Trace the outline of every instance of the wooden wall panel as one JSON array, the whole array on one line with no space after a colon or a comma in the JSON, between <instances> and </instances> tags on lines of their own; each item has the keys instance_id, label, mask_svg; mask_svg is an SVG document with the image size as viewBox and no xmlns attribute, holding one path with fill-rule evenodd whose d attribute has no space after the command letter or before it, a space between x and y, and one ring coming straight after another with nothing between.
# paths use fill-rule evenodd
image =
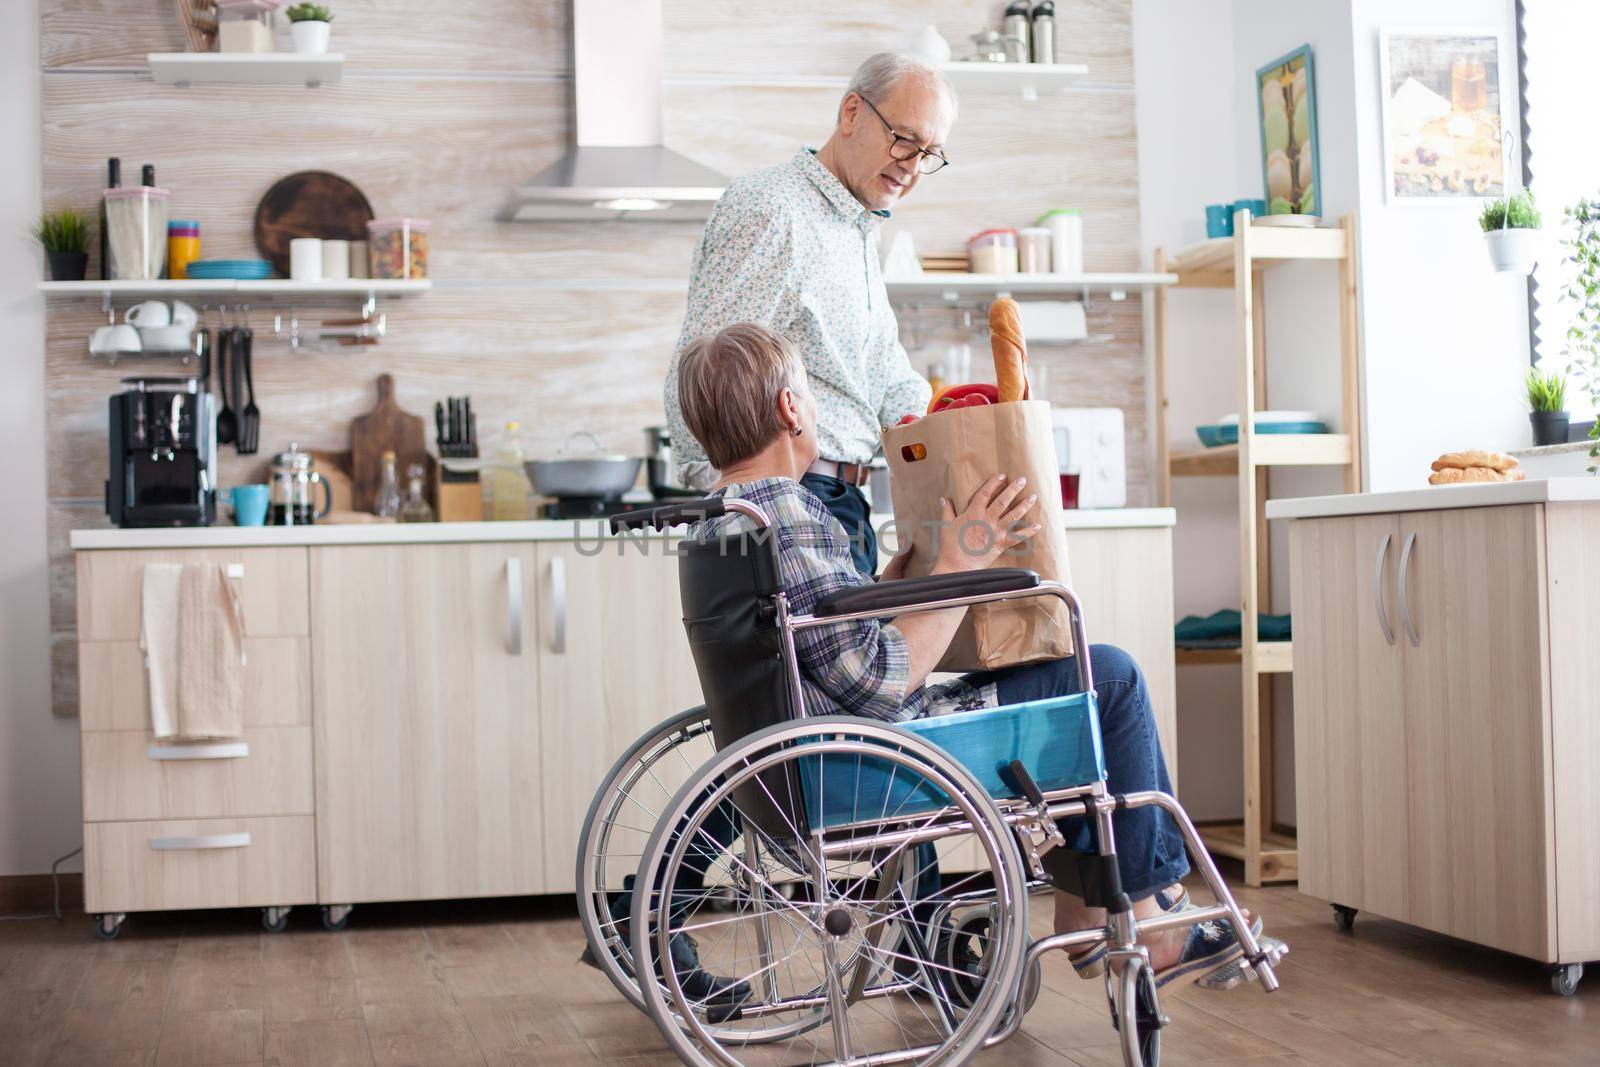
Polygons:
<instances>
[{"instance_id":1,"label":"wooden wall panel","mask_svg":"<svg viewBox=\"0 0 1600 1067\"><path fill-rule=\"evenodd\" d=\"M347 446L349 420L369 407L376 375L394 374L402 405L424 416L441 395L472 394L486 447L496 447L505 420L519 420L530 452L550 452L579 427L595 430L610 448L638 451L642 427L660 421L660 383L682 320L684 285L699 226L679 224L510 224L499 220L511 189L564 152L571 135L570 0L495 0L445 7L419 0L346 0L337 7L334 46L349 56L344 84L319 90L239 86L159 87L144 74L145 52L182 49L169 0L41 0L45 205L95 205L107 155L122 156L126 173L149 161L173 192L172 216L201 218L205 255L251 255L253 207L274 180L297 169L327 169L351 178L380 212L433 219L432 265L441 287L422 297L384 303L391 335L377 348L293 351L270 335L273 306L253 307L263 453L245 458L224 450L222 484L263 479L270 454L290 443L337 450ZM1010 94L966 94L948 149L956 165L920 184L884 232L911 231L922 250L957 248L970 233L993 225L1024 225L1052 206L1083 207L1090 269L1136 269L1139 259L1130 0L1074 0L1057 19L1061 58L1092 66L1084 85L1028 105ZM868 52L904 46L922 25L936 25L961 55L981 23L999 23L1001 2L887 0L873 7L828 0L797 9L706 0L665 0L667 143L732 176L789 159L800 146L825 141L846 76ZM74 586L68 531L104 525L105 401L124 376L172 369L151 359L110 366L87 356L86 335L104 319L94 301L51 297L45 349L55 708L69 713L76 704ZM1089 304L1091 343L1036 349L1056 403L1122 407L1127 419L1131 503L1148 500L1142 326L1138 298L1115 304L1102 297ZM902 336L920 366L965 339L981 367L988 342L957 310L901 308ZM343 317L354 305L323 299L299 307L304 318Z\"/></svg>"}]
</instances>

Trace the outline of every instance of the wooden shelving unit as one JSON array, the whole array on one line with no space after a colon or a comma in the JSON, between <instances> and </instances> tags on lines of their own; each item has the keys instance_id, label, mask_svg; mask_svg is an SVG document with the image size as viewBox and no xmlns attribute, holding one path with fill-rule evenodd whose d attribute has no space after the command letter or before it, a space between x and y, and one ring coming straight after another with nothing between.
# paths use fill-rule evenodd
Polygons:
<instances>
[{"instance_id":1,"label":"wooden shelving unit","mask_svg":"<svg viewBox=\"0 0 1600 1067\"><path fill-rule=\"evenodd\" d=\"M1265 513L1269 470L1276 466L1342 467L1345 492L1359 492L1361 475L1354 216L1346 216L1337 228L1281 228L1250 224L1248 212L1235 215L1235 236L1205 241L1170 256L1158 248L1153 259L1156 272L1177 274L1176 288L1232 289L1235 306L1235 346L1240 424L1238 444L1173 454L1168 424L1167 357L1167 286L1156 288L1154 313L1158 500L1170 507L1173 477L1236 477L1238 481L1242 638L1239 649L1177 650L1177 664L1237 664L1242 672L1243 782L1244 817L1241 821L1199 827L1211 851L1242 860L1249 885L1297 879L1297 854L1294 837L1273 823L1272 676L1293 672L1293 642L1259 640L1256 624L1258 612L1270 604L1270 556ZM1267 409L1264 307L1260 297L1268 269L1275 263L1310 260L1336 261L1340 312L1340 433L1279 435L1255 432L1252 414Z\"/></svg>"}]
</instances>

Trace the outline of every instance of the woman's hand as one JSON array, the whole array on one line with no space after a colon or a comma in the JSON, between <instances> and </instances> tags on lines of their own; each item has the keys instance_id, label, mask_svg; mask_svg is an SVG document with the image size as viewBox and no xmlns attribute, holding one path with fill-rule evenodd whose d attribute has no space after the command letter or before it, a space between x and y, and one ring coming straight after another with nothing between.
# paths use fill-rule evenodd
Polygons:
<instances>
[{"instance_id":1,"label":"woman's hand","mask_svg":"<svg viewBox=\"0 0 1600 1067\"><path fill-rule=\"evenodd\" d=\"M1009 479L1004 475L997 475L977 490L958 515L950 499L942 499L944 529L941 534L937 560L932 573L946 573L984 569L999 559L1002 554L1036 535L1040 528L1040 524L1021 525L1022 518L1038 501L1037 493L1018 500L1026 485L1026 478Z\"/></svg>"},{"instance_id":2,"label":"woman's hand","mask_svg":"<svg viewBox=\"0 0 1600 1067\"><path fill-rule=\"evenodd\" d=\"M904 578L906 567L914 549L914 545L908 542L905 548L896 554L883 568L879 575L878 581L892 581Z\"/></svg>"}]
</instances>

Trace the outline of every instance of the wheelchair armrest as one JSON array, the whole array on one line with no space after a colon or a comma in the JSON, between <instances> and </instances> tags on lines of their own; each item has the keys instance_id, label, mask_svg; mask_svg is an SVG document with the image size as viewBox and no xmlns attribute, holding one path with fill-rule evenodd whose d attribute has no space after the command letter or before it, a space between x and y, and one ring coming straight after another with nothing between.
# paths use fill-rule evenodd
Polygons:
<instances>
[{"instance_id":1,"label":"wheelchair armrest","mask_svg":"<svg viewBox=\"0 0 1600 1067\"><path fill-rule=\"evenodd\" d=\"M723 515L726 511L724 500L718 496L698 499L684 500L674 503L623 512L610 517L609 526L612 533L616 534L628 529L648 527L658 530L673 526L699 522Z\"/></svg>"},{"instance_id":2,"label":"wheelchair armrest","mask_svg":"<svg viewBox=\"0 0 1600 1067\"><path fill-rule=\"evenodd\" d=\"M945 599L1025 590L1040 585L1040 576L1033 571L1016 568L995 568L881 582L841 590L819 599L812 612L816 617L827 617L866 611L883 612L922 606Z\"/></svg>"}]
</instances>

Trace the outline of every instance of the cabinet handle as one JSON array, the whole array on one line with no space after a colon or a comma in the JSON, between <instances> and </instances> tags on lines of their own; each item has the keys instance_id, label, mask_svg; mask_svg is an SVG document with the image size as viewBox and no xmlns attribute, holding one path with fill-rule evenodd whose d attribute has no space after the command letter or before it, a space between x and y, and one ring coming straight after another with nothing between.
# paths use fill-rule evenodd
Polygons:
<instances>
[{"instance_id":1,"label":"cabinet handle","mask_svg":"<svg viewBox=\"0 0 1600 1067\"><path fill-rule=\"evenodd\" d=\"M556 556L550 560L550 574L553 603L553 623L552 650L558 654L564 654L566 647L566 631L567 625L566 612L567 592L566 588L565 559Z\"/></svg>"},{"instance_id":2,"label":"cabinet handle","mask_svg":"<svg viewBox=\"0 0 1600 1067\"><path fill-rule=\"evenodd\" d=\"M1408 534L1404 543L1399 565L1398 582L1399 608L1406 633L1413 647L1420 646L1420 638L1414 625L1409 605L1407 584L1408 566L1417 534L1413 531Z\"/></svg>"},{"instance_id":3,"label":"cabinet handle","mask_svg":"<svg viewBox=\"0 0 1600 1067\"><path fill-rule=\"evenodd\" d=\"M178 761L243 758L249 755L249 747L247 742L176 745L150 745L147 751L148 758L152 760L165 761Z\"/></svg>"},{"instance_id":4,"label":"cabinet handle","mask_svg":"<svg viewBox=\"0 0 1600 1067\"><path fill-rule=\"evenodd\" d=\"M245 847L251 844L251 836L249 832L239 832L212 835L196 836L154 837L148 839L149 847L154 850L165 851L187 851L212 850Z\"/></svg>"},{"instance_id":5,"label":"cabinet handle","mask_svg":"<svg viewBox=\"0 0 1600 1067\"><path fill-rule=\"evenodd\" d=\"M518 656L522 655L523 605L523 587L520 558L513 557L508 559L506 564L508 607L508 647L511 655Z\"/></svg>"},{"instance_id":6,"label":"cabinet handle","mask_svg":"<svg viewBox=\"0 0 1600 1067\"><path fill-rule=\"evenodd\" d=\"M1378 619L1387 642L1392 647L1395 643L1395 637L1386 614L1382 593L1382 582L1383 568L1391 538L1391 534L1385 534L1379 547L1375 563L1373 578L1373 588Z\"/></svg>"}]
</instances>

